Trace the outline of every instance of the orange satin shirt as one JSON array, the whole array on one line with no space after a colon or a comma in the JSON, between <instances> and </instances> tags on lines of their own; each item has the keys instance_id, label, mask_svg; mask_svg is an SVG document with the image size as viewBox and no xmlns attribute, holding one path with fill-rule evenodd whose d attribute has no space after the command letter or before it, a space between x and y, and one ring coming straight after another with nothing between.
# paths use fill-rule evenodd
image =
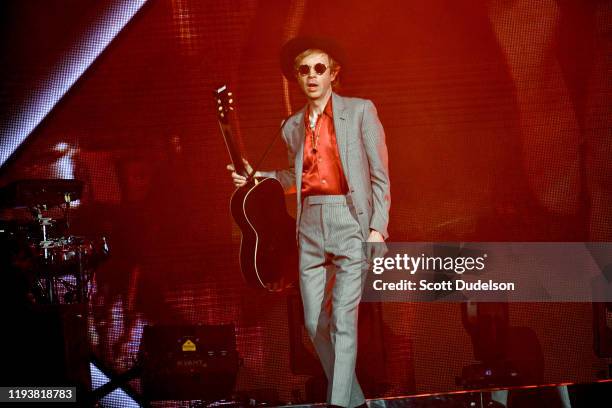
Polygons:
<instances>
[{"instance_id":1,"label":"orange satin shirt","mask_svg":"<svg viewBox=\"0 0 612 408\"><path fill-rule=\"evenodd\" d=\"M303 197L315 195L335 195L346 194L348 190L346 179L344 175L338 150L333 120L332 98L330 98L322 114L317 118L314 130L310 127L310 107L306 110L305 119L305 136L301 193Z\"/></svg>"}]
</instances>

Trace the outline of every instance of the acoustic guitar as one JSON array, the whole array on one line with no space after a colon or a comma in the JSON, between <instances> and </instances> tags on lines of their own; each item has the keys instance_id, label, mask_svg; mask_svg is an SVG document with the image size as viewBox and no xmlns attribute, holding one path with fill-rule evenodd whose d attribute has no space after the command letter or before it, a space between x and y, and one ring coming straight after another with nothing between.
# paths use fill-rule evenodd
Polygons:
<instances>
[{"instance_id":1,"label":"acoustic guitar","mask_svg":"<svg viewBox=\"0 0 612 408\"><path fill-rule=\"evenodd\" d=\"M230 198L230 211L241 232L241 239L239 260L242 274L249 287L275 292L280 292L297 284L298 270L298 256L295 232L295 219L288 214L282 186L279 181L273 178L253 178L248 172L243 162L243 154L231 131L229 116L234 109L234 97L225 85L214 91L217 108L217 115L223 137L231 160L237 173L248 178L247 184L236 189Z\"/></svg>"}]
</instances>

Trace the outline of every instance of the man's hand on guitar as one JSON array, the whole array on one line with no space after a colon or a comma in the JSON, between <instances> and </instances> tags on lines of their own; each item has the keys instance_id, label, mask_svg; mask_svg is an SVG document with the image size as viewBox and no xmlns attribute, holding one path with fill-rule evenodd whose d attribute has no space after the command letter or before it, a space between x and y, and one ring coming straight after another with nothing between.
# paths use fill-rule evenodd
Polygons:
<instances>
[{"instance_id":1,"label":"man's hand on guitar","mask_svg":"<svg viewBox=\"0 0 612 408\"><path fill-rule=\"evenodd\" d=\"M246 177L235 172L234 164L228 164L226 167L228 171L231 171L232 182L237 188L245 185L247 181ZM252 173L253 170L252 167L246 159L243 159L244 167L248 173ZM256 172L255 176L257 177L259 172Z\"/></svg>"}]
</instances>

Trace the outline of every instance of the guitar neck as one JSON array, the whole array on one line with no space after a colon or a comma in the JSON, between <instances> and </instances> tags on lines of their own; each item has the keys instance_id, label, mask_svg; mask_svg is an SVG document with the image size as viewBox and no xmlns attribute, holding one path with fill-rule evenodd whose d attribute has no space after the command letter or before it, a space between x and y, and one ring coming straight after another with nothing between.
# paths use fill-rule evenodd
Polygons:
<instances>
[{"instance_id":1,"label":"guitar neck","mask_svg":"<svg viewBox=\"0 0 612 408\"><path fill-rule=\"evenodd\" d=\"M232 133L229 118L229 114L233 109L233 96L225 84L214 91L213 94L217 103L217 113L221 131L229 154L236 173L248 178L250 175L243 162L243 155L238 143Z\"/></svg>"},{"instance_id":2,"label":"guitar neck","mask_svg":"<svg viewBox=\"0 0 612 408\"><path fill-rule=\"evenodd\" d=\"M232 133L229 123L225 123L220 121L219 123L223 137L225 141L226 146L235 170L235 172L245 177L249 177L250 175L246 169L243 162L243 155Z\"/></svg>"}]
</instances>

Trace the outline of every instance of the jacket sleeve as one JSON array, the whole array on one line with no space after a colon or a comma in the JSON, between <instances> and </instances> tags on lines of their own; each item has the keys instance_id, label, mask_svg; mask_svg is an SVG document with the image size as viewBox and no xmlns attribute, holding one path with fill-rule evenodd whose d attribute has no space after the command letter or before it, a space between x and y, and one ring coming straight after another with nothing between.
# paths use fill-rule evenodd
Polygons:
<instances>
[{"instance_id":1,"label":"jacket sleeve","mask_svg":"<svg viewBox=\"0 0 612 408\"><path fill-rule=\"evenodd\" d=\"M388 153L385 138L384 130L378 117L376 109L374 105L371 101L365 100L364 111L362 122L362 134L363 142L368 161L370 173L372 190L372 215L370 223L370 228L379 232L383 235L384 239L388 239L388 232L389 212L391 203L389 171L388 168Z\"/></svg>"}]
</instances>

